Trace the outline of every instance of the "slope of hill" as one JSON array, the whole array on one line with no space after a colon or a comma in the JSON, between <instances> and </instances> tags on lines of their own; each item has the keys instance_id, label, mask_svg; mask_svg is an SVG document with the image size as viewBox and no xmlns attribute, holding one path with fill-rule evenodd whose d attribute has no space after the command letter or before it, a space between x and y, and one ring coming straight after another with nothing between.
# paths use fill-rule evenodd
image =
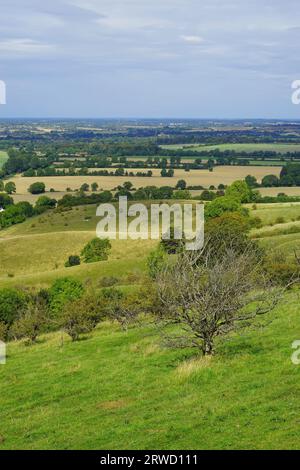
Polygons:
<instances>
[{"instance_id":1,"label":"slope of hill","mask_svg":"<svg viewBox=\"0 0 300 470\"><path fill-rule=\"evenodd\" d=\"M229 341L219 343L217 355L211 359L193 359L194 351L163 349L157 329L148 325L122 332L117 325L102 323L91 336L77 343L71 343L66 337L63 342L59 333L44 336L36 346L26 346L20 342L8 344L8 363L0 368L1 393L0 398L1 418L0 449L242 449L299 449L300 384L299 380L300 368L291 363L292 342L300 338L299 305L297 293L289 293L282 306L268 316L266 328L251 329L241 336L232 336Z\"/></svg>"}]
</instances>

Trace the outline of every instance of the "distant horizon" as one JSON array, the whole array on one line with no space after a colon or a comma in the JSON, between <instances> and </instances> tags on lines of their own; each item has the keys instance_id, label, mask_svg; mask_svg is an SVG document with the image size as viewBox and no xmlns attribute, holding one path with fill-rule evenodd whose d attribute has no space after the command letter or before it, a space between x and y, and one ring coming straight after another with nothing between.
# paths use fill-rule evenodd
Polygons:
<instances>
[{"instance_id":1,"label":"distant horizon","mask_svg":"<svg viewBox=\"0 0 300 470\"><path fill-rule=\"evenodd\" d=\"M159 121L157 120L166 121L217 121L221 122L228 121L234 122L241 121L291 121L295 122L300 121L300 117L298 118L290 117L292 118L281 118L261 117L231 118L191 117L152 117L154 116L146 117L132 117L134 116L120 117L116 116L112 117L96 117L88 116L90 117L79 116L75 117L65 116L58 116L54 117L50 116L33 116L31 117L21 116L1 117L0 115L0 121L17 120L71 120L75 121L80 120L104 120L137 121Z\"/></svg>"}]
</instances>

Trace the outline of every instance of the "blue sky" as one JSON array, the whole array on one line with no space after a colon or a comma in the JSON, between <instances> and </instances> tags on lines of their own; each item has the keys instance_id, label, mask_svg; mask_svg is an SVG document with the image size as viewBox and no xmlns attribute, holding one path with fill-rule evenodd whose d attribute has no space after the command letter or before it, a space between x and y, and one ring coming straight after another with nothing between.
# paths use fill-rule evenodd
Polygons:
<instances>
[{"instance_id":1,"label":"blue sky","mask_svg":"<svg viewBox=\"0 0 300 470\"><path fill-rule=\"evenodd\" d=\"M135 117L264 118L300 118L300 106L291 105L291 81L300 78L300 13L299 2L295 0L52 0L48 3L37 0L1 0L0 49L0 79L7 83L7 104L0 107L0 117L22 116L27 117Z\"/></svg>"}]
</instances>

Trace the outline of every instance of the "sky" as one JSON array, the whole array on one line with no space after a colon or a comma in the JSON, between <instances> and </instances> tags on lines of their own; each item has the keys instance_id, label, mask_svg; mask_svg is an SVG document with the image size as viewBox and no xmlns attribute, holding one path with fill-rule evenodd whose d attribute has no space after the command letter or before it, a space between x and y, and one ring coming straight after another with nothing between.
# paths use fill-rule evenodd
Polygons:
<instances>
[{"instance_id":1,"label":"sky","mask_svg":"<svg viewBox=\"0 0 300 470\"><path fill-rule=\"evenodd\" d=\"M271 118L300 119L300 106L293 105L291 99L291 83L300 78L300 10L298 0L52 0L48 3L37 0L1 0L0 43L0 80L5 81L7 89L7 105L0 105L0 117L87 117L228 118Z\"/></svg>"}]
</instances>

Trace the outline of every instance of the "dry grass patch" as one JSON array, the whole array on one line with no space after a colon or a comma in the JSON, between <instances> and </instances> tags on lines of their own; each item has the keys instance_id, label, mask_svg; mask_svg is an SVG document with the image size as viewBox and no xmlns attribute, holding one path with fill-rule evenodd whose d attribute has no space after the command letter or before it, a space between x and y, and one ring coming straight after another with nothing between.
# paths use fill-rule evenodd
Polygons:
<instances>
[{"instance_id":1,"label":"dry grass patch","mask_svg":"<svg viewBox=\"0 0 300 470\"><path fill-rule=\"evenodd\" d=\"M192 375L198 372L199 370L210 367L212 363L212 356L207 356L203 357L198 357L190 359L179 364L175 372L177 377L180 381L183 380L183 381L190 377Z\"/></svg>"}]
</instances>

